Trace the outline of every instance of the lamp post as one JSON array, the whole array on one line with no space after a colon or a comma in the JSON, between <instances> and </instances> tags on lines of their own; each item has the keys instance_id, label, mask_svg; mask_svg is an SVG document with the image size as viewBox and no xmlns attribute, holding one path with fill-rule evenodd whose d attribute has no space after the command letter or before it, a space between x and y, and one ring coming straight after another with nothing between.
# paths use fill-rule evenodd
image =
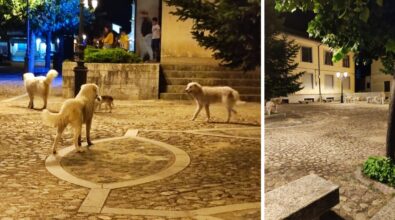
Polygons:
<instances>
[{"instance_id":1,"label":"lamp post","mask_svg":"<svg viewBox=\"0 0 395 220\"><path fill-rule=\"evenodd\" d=\"M83 25L84 25L83 16L84 6L88 7L88 0L80 0L79 9L79 27L77 44L75 54L76 54L75 58L77 63L77 65L74 69L75 78L74 96L76 96L80 90L81 86L86 83L87 79L87 72L88 70L84 64L84 52L85 46L84 42ZM97 7L97 0L92 0L92 7L95 8Z\"/></svg>"},{"instance_id":2,"label":"lamp post","mask_svg":"<svg viewBox=\"0 0 395 220\"><path fill-rule=\"evenodd\" d=\"M27 5L26 20L26 37L27 37L26 41L26 45L25 62L25 68L24 72L30 72L29 66L29 62L30 46L30 22L29 15L30 11L29 0L26 0Z\"/></svg>"},{"instance_id":3,"label":"lamp post","mask_svg":"<svg viewBox=\"0 0 395 220\"><path fill-rule=\"evenodd\" d=\"M340 79L341 81L341 103L344 103L343 94L343 81L346 77L347 79L348 74L349 73L345 72L343 74L339 72L337 72L336 75L336 77Z\"/></svg>"}]
</instances>

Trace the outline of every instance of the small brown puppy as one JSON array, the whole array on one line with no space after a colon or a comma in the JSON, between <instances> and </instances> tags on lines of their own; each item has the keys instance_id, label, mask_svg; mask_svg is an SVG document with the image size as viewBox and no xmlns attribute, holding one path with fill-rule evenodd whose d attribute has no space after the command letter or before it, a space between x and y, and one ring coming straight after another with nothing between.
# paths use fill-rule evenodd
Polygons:
<instances>
[{"instance_id":1,"label":"small brown puppy","mask_svg":"<svg viewBox=\"0 0 395 220\"><path fill-rule=\"evenodd\" d=\"M104 102L105 106L105 109L106 111L109 107L110 112L109 110L110 114L112 111L113 106L114 108L113 97L111 96L104 95L106 96L101 96L102 99L101 100L98 106L99 108L99 110L101 110L101 106Z\"/></svg>"}]
</instances>

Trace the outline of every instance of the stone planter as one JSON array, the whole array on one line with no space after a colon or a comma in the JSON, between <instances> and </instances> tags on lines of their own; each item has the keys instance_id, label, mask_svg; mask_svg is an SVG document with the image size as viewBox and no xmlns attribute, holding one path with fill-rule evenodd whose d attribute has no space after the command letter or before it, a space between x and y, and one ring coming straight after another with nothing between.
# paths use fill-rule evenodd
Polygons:
<instances>
[{"instance_id":1,"label":"stone planter","mask_svg":"<svg viewBox=\"0 0 395 220\"><path fill-rule=\"evenodd\" d=\"M87 83L94 83L99 86L101 95L110 95L117 99L145 100L148 99L158 99L159 95L159 64L124 64L102 63L85 63L85 65L88 69L87 78ZM76 65L76 62L64 62L62 66L62 75L63 79L62 92L64 98L69 98L74 97L74 72L73 70Z\"/></svg>"}]
</instances>

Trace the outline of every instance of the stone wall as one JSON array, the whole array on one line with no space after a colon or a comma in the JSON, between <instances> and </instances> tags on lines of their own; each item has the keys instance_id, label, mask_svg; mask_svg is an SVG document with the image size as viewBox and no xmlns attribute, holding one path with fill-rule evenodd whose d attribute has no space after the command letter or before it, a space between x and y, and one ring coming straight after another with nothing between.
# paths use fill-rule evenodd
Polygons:
<instances>
[{"instance_id":1,"label":"stone wall","mask_svg":"<svg viewBox=\"0 0 395 220\"><path fill-rule=\"evenodd\" d=\"M87 83L94 83L99 86L101 95L110 95L117 99L130 99L135 100L154 99L158 99L159 93L159 64L123 64L101 63L87 63L84 65L88 68L87 79ZM62 88L62 94L64 98L69 98L74 97L74 73L73 69L77 64L74 62L64 62L62 68L63 83Z\"/></svg>"}]
</instances>

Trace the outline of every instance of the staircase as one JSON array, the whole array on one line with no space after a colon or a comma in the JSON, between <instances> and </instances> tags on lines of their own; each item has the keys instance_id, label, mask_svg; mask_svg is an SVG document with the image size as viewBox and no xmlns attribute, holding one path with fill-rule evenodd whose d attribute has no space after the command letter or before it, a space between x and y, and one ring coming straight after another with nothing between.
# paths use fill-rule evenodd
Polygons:
<instances>
[{"instance_id":1,"label":"staircase","mask_svg":"<svg viewBox=\"0 0 395 220\"><path fill-rule=\"evenodd\" d=\"M160 83L160 98L166 100L186 100L193 99L184 91L188 82L197 82L203 86L229 86L236 90L240 93L240 97L242 101L253 102L260 102L261 92L260 83L261 85L260 72L258 71L245 73L239 70L233 70L215 65L178 64L161 64Z\"/></svg>"}]
</instances>

